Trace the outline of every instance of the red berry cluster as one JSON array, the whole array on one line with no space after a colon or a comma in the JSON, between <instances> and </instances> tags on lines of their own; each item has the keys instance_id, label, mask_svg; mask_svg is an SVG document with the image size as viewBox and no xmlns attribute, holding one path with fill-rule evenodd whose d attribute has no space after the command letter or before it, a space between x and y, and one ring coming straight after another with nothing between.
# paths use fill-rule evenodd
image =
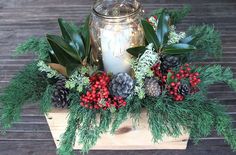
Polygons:
<instances>
[{"instance_id":1,"label":"red berry cluster","mask_svg":"<svg viewBox=\"0 0 236 155\"><path fill-rule=\"evenodd\" d=\"M87 93L81 96L81 101L80 105L86 108L93 109L101 109L105 110L112 107L119 108L123 106L126 106L126 104L125 100L121 97L112 97L109 91L109 87L110 77L105 72L101 73L98 73L90 77L90 86L91 86L90 90L86 92Z\"/></svg>"},{"instance_id":2,"label":"red berry cluster","mask_svg":"<svg viewBox=\"0 0 236 155\"><path fill-rule=\"evenodd\" d=\"M180 92L178 92L179 86L182 84L179 82L171 82L171 83L168 87L167 85L167 89L169 93L173 98L175 101L180 101L184 100L184 96L178 93Z\"/></svg>"},{"instance_id":3,"label":"red berry cluster","mask_svg":"<svg viewBox=\"0 0 236 155\"><path fill-rule=\"evenodd\" d=\"M161 80L162 86L166 86L165 87L169 93L173 98L176 101L180 101L184 100L184 96L179 93L179 91L178 91L181 85L181 81L184 80L188 82L189 82L190 86L191 93L193 93L197 92L198 89L197 86L201 81L200 77L198 72L193 72L192 74L192 70L189 65L190 64L185 64L185 65L180 67L179 70L180 71L175 71L171 70L171 69L167 71L167 74L163 74L160 69L160 63L157 63L159 64L155 64L151 69L153 70L155 76L156 76ZM170 78L172 82L167 85L167 76L170 72L171 74Z\"/></svg>"}]
</instances>

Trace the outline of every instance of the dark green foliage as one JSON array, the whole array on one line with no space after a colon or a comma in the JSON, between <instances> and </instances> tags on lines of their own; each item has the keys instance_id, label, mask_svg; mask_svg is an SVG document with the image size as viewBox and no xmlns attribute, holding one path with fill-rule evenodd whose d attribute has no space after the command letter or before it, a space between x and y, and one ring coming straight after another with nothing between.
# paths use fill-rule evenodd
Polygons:
<instances>
[{"instance_id":1,"label":"dark green foliage","mask_svg":"<svg viewBox=\"0 0 236 155\"><path fill-rule=\"evenodd\" d=\"M187 52L191 52L197 49L196 48L196 47L191 45L182 43L177 43L179 44L174 44L166 46L164 49L163 53L174 55L179 54L183 54Z\"/></svg>"},{"instance_id":2,"label":"dark green foliage","mask_svg":"<svg viewBox=\"0 0 236 155\"><path fill-rule=\"evenodd\" d=\"M216 130L218 134L224 136L225 141L229 143L231 147L235 152L236 148L236 133L234 129L233 131L233 127L231 122L231 118L226 113L223 106L220 106L217 102L212 104L212 109L214 109L215 115L215 124Z\"/></svg>"},{"instance_id":3,"label":"dark green foliage","mask_svg":"<svg viewBox=\"0 0 236 155\"><path fill-rule=\"evenodd\" d=\"M133 96L133 98L129 100L129 103L128 101L127 107L129 107L129 113L128 111L130 118L134 119L133 120L133 123L138 123L139 119L140 119L140 115L142 111L143 103L144 102L137 97L138 96Z\"/></svg>"},{"instance_id":4,"label":"dark green foliage","mask_svg":"<svg viewBox=\"0 0 236 155\"><path fill-rule=\"evenodd\" d=\"M157 37L156 33L153 28L152 25L145 20L142 20L142 25L144 29L145 38L146 40L149 44L152 43L154 44L154 47L156 50L159 49L160 45L159 41Z\"/></svg>"},{"instance_id":5,"label":"dark green foliage","mask_svg":"<svg viewBox=\"0 0 236 155\"><path fill-rule=\"evenodd\" d=\"M84 25L84 27L80 28L76 28L75 25L62 19L58 19L58 21L61 31L62 35L61 36L55 35L46 35L48 41L50 45L54 52L54 53L50 55L51 59L55 61L54 63L58 63L66 67L67 74L70 75L75 71L75 69L81 65L85 66L88 62L92 64L92 61L90 61L91 56L90 51L90 41L89 28L89 24L87 21Z\"/></svg>"},{"instance_id":6,"label":"dark green foliage","mask_svg":"<svg viewBox=\"0 0 236 155\"><path fill-rule=\"evenodd\" d=\"M158 30L157 28L156 33L160 46L161 49L167 42L168 40L169 30L170 32L169 24L170 18L169 14L168 14L163 11L159 16L158 23Z\"/></svg>"},{"instance_id":7,"label":"dark green foliage","mask_svg":"<svg viewBox=\"0 0 236 155\"><path fill-rule=\"evenodd\" d=\"M225 68L220 65L214 65L212 66L208 65L204 67L199 67L194 71L196 71L200 73L200 77L202 81L200 84L200 89L202 90L206 90L206 87L207 89L209 85L219 82L224 82L234 89L235 91L236 89L236 82L233 78L233 73L230 69L229 67Z\"/></svg>"},{"instance_id":8,"label":"dark green foliage","mask_svg":"<svg viewBox=\"0 0 236 155\"><path fill-rule=\"evenodd\" d=\"M177 9L168 9L164 10L170 15L171 20L171 24L175 24L174 25L182 21L184 17L188 15L191 11L191 7L187 5L186 4L183 8ZM159 16L164 9L161 8L161 9L154 10L151 14L152 15L154 15Z\"/></svg>"},{"instance_id":9,"label":"dark green foliage","mask_svg":"<svg viewBox=\"0 0 236 155\"><path fill-rule=\"evenodd\" d=\"M61 144L59 149L58 152L60 155L67 155L73 154L73 146L75 142L75 137L78 136L78 141L82 146L82 150L80 150L84 153L87 153L89 149L95 145L97 141L101 134L107 131L111 123L112 117L110 111L100 111L90 110L80 106L80 100L79 96L77 92L73 93L72 93L70 98L71 102L71 106L70 107L68 125L66 131L63 136L60 144ZM99 118L97 121L97 116L101 116ZM75 130L79 129L77 132Z\"/></svg>"},{"instance_id":10,"label":"dark green foliage","mask_svg":"<svg viewBox=\"0 0 236 155\"><path fill-rule=\"evenodd\" d=\"M219 32L215 30L213 26L205 25L201 25L203 26L191 26L187 31L187 35L191 35L194 38L192 42L190 43L193 45L199 50L205 52L205 58L212 57L216 58L220 58L222 55L222 45Z\"/></svg>"},{"instance_id":11,"label":"dark green foliage","mask_svg":"<svg viewBox=\"0 0 236 155\"><path fill-rule=\"evenodd\" d=\"M234 79L229 79L231 80L227 80L227 84L234 90L236 91L236 80Z\"/></svg>"},{"instance_id":12,"label":"dark green foliage","mask_svg":"<svg viewBox=\"0 0 236 155\"><path fill-rule=\"evenodd\" d=\"M52 107L52 97L54 89L52 85L48 85L45 92L44 93L40 102L40 110L44 113L46 113L50 111Z\"/></svg>"},{"instance_id":13,"label":"dark green foliage","mask_svg":"<svg viewBox=\"0 0 236 155\"><path fill-rule=\"evenodd\" d=\"M81 119L78 125L79 125L78 135L79 137L79 143L82 144L82 149L80 150L84 153L88 153L89 149L95 145L98 139L99 137L100 139L100 134L103 133L104 128L100 127L99 126L97 123L96 118L96 112L92 111L93 110L83 109L83 108L78 112L82 112L83 114L83 119L81 114L79 118ZM103 130L98 130L101 128L103 129ZM103 123L100 124L104 125ZM84 115L85 114L87 115Z\"/></svg>"},{"instance_id":14,"label":"dark green foliage","mask_svg":"<svg viewBox=\"0 0 236 155\"><path fill-rule=\"evenodd\" d=\"M33 37L29 39L17 46L16 51L16 55L26 54L27 53L32 53L30 52L35 53L38 57L38 59L43 60L47 60L49 57L49 52L51 49L45 37L39 38Z\"/></svg>"},{"instance_id":15,"label":"dark green foliage","mask_svg":"<svg viewBox=\"0 0 236 155\"><path fill-rule=\"evenodd\" d=\"M78 142L83 145L82 152L86 153L90 148L95 145L101 134L108 131L110 125L111 127L111 133L114 133L125 120L130 117L136 125L140 117L143 108L147 108L148 123L153 136L153 141L158 142L162 140L163 135L167 135L176 137L180 136L183 129L190 132L192 139L197 143L201 137L210 135L211 131L215 128L220 136L224 136L226 141L230 144L232 149L236 150L236 136L229 117L225 112L224 108L218 104L215 100L209 100L206 96L206 87L217 82L224 82L235 88L235 81L233 78L233 74L229 68L224 68L218 65L208 66L195 68L193 69L201 74L202 84L199 85L200 91L192 95L187 95L184 101L177 102L173 101L171 97L166 94L166 92L162 92L162 95L158 97L147 97L141 100L136 96L127 97L127 106L121 108L112 114L109 110L105 111L97 111L85 109L79 105L79 97L77 93L72 98L72 103L68 125L68 127L63 137L60 150L59 151L61 155L72 153L72 147L74 143L75 135L78 135ZM100 116L98 121L96 116ZM77 127L79 129L77 133L76 132Z\"/></svg>"},{"instance_id":16,"label":"dark green foliage","mask_svg":"<svg viewBox=\"0 0 236 155\"><path fill-rule=\"evenodd\" d=\"M115 132L119 127L128 117L128 109L127 107L123 107L121 108L120 108L118 112L114 113L114 119L112 123L111 130L112 135L114 132L115 134Z\"/></svg>"},{"instance_id":17,"label":"dark green foliage","mask_svg":"<svg viewBox=\"0 0 236 155\"><path fill-rule=\"evenodd\" d=\"M127 49L127 52L136 58L143 54L145 52L146 48L145 46L138 46L140 47L136 47Z\"/></svg>"},{"instance_id":18,"label":"dark green foliage","mask_svg":"<svg viewBox=\"0 0 236 155\"><path fill-rule=\"evenodd\" d=\"M45 77L38 71L37 62L33 62L33 63L26 66L23 71L20 72L17 76L12 79L10 83L5 89L3 93L0 97L0 102L2 105L1 115L1 119L0 122L3 129L6 129L10 127L12 122L17 120L19 119L20 111L23 105L29 102L34 102L40 99L45 91L48 84L48 83Z\"/></svg>"},{"instance_id":19,"label":"dark green foliage","mask_svg":"<svg viewBox=\"0 0 236 155\"><path fill-rule=\"evenodd\" d=\"M160 13L159 14L158 29L155 31L150 23L145 20L141 20L143 21L141 22L144 29L145 38L148 44L153 44L154 46L155 51L159 53L160 54L177 55L182 55L191 52L196 49L196 47L187 43L179 43L175 44L167 45L169 32L170 32L169 24L170 20L170 14L167 13L169 13L168 10L162 9ZM142 46L138 47L135 47L127 49L127 52L136 57L144 52L144 47Z\"/></svg>"},{"instance_id":20,"label":"dark green foliage","mask_svg":"<svg viewBox=\"0 0 236 155\"><path fill-rule=\"evenodd\" d=\"M218 104L215 104L215 101L210 101L205 97L203 97L203 93L199 92L199 93L189 97L185 100L181 102L175 103L165 95L158 99L148 99L144 102L146 103L145 107L147 107L150 131L152 132L154 142L158 142L158 141L162 140L163 134L174 136L178 136L181 134L182 126L186 130L190 132L192 138L196 142L198 142L199 138L210 135L211 131L215 126L219 135L224 136L226 140L231 146L231 148L235 150L236 144L236 135L233 130L231 122L229 116L225 113L224 108Z\"/></svg>"},{"instance_id":21,"label":"dark green foliage","mask_svg":"<svg viewBox=\"0 0 236 155\"><path fill-rule=\"evenodd\" d=\"M73 147L75 143L76 137L76 131L78 128L79 127L78 124L80 120L78 120L84 118L79 118L80 107L78 103L79 101L79 96L75 95L73 95L72 94L71 99L72 97L71 104L69 111L69 115L68 119L67 126L66 130L61 139L60 146L58 150L58 154L61 155L73 155ZM86 117L86 114L85 115Z\"/></svg>"}]
</instances>

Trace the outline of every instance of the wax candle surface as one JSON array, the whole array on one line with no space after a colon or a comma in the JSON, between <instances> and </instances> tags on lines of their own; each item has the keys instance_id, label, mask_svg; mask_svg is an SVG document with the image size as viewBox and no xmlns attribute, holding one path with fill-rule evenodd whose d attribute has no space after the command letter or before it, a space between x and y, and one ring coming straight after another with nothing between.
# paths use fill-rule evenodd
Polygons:
<instances>
[{"instance_id":1,"label":"wax candle surface","mask_svg":"<svg viewBox=\"0 0 236 155\"><path fill-rule=\"evenodd\" d=\"M131 46L132 42L131 38L132 34L132 28L126 26L126 27L119 28L107 25L105 28L101 29L101 42L102 58L105 71L114 73L114 74L122 72L128 72L130 68L130 63L131 55L126 52L126 48L127 49Z\"/></svg>"}]
</instances>

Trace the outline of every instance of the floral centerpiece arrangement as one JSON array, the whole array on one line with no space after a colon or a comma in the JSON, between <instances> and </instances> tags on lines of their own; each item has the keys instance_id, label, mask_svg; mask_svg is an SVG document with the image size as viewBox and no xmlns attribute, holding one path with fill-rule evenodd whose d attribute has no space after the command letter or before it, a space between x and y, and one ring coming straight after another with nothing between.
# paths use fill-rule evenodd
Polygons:
<instances>
[{"instance_id":1,"label":"floral centerpiece arrangement","mask_svg":"<svg viewBox=\"0 0 236 155\"><path fill-rule=\"evenodd\" d=\"M0 97L2 106L0 123L4 130L11 127L11 123L18 120L22 106L28 103L38 101L41 110L45 113L49 112L53 107L60 108L69 108L69 118L66 130L62 138L58 154L72 154L76 136L82 147L82 152L87 152L95 145L97 140L103 133L108 132L114 133L121 123L128 118L132 118L137 125L142 109L146 109L150 131L153 136L153 142L161 141L163 135L180 136L182 128L191 134L191 138L198 142L199 138L209 135L214 127L218 134L223 136L234 151L236 147L236 135L232 127L231 118L225 112L225 108L215 99L207 99L207 88L213 83L224 82L236 91L236 81L231 70L220 65L199 65L196 60L210 57L219 58L222 53L220 36L213 26L206 25L192 26L184 32L176 32L176 26L190 10L187 6L178 10L158 9L149 16L141 21L145 39L145 45L127 48L127 53L132 56L130 60L131 69L127 72L112 73L105 71L94 55L91 45L89 16L82 26L78 27L74 24L61 19L58 20L62 35L47 35L41 38L34 37L19 45L16 50L17 54L24 54L32 51L39 57L29 64L13 78Z\"/></svg>"}]
</instances>

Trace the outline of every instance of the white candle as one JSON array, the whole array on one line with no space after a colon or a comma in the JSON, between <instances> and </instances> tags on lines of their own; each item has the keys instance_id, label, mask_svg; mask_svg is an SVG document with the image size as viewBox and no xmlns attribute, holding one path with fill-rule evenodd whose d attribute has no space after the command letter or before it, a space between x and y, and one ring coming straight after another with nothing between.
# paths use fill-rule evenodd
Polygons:
<instances>
[{"instance_id":1,"label":"white candle","mask_svg":"<svg viewBox=\"0 0 236 155\"><path fill-rule=\"evenodd\" d=\"M103 28L102 28L100 32L101 36L101 47L103 63L105 71L114 73L115 74L122 72L129 72L130 66L131 55L126 52L126 49L130 48L132 44L132 36L133 30L131 27L122 25L107 25Z\"/></svg>"}]
</instances>

